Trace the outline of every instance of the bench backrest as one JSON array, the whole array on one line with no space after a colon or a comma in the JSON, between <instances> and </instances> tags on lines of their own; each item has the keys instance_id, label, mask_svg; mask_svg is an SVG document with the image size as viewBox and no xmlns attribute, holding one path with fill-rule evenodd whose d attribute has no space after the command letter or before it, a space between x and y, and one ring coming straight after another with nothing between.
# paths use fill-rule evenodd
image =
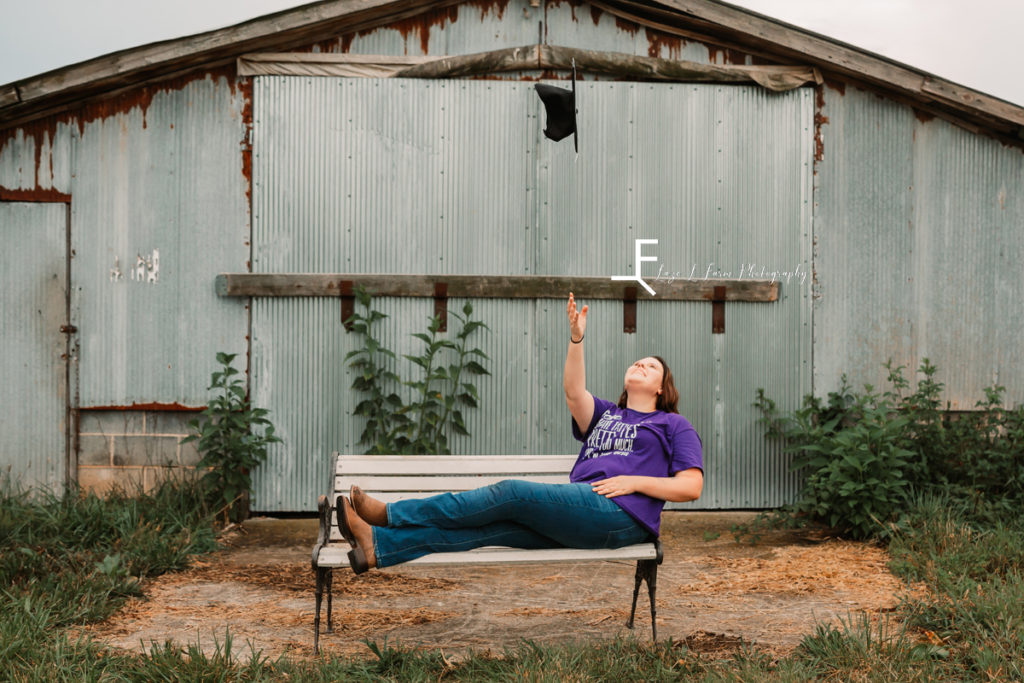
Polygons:
<instances>
[{"instance_id":1,"label":"bench backrest","mask_svg":"<svg viewBox=\"0 0 1024 683\"><path fill-rule=\"evenodd\" d=\"M544 483L567 483L576 455L352 455L341 455L334 453L334 495L347 494L351 485L357 485L370 495L386 502L423 497L439 493L469 490L507 479L521 479Z\"/></svg>"}]
</instances>

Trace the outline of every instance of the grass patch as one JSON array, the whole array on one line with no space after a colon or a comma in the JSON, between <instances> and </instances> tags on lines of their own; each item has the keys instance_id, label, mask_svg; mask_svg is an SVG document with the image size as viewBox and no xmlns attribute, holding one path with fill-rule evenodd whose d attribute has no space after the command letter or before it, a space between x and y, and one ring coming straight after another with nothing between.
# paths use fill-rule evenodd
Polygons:
<instances>
[{"instance_id":1,"label":"grass patch","mask_svg":"<svg viewBox=\"0 0 1024 683\"><path fill-rule=\"evenodd\" d=\"M903 524L889 535L893 571L904 580L924 582L932 593L907 602L889 616L854 615L836 625L821 625L788 656L780 659L744 644L710 653L687 641L648 642L630 638L609 643L521 644L498 652L473 653L454 660L443 653L369 641L366 657L323 656L320 660L270 659L225 635L212 654L195 645L154 644L144 655L108 651L87 638L71 638L64 627L104 619L140 590L140 578L187 567L190 556L216 548L213 518L202 508L200 491L191 484L169 484L149 494L116 493L103 499L76 491L61 497L0 489L0 671L11 681L188 680L243 681L437 681L621 681L898 681L1024 680L1024 520L993 514L993 506L973 499L940 494L915 498Z\"/></svg>"},{"instance_id":2,"label":"grass patch","mask_svg":"<svg viewBox=\"0 0 1024 683\"><path fill-rule=\"evenodd\" d=\"M908 529L896 534L890 543L894 571L909 579L921 581L931 588L932 596L904 606L908 627L933 635L934 640L949 645L949 670L962 672L983 680L1024 680L1024 521L1019 514L1002 519L993 519L990 503L973 500L954 499L943 495L932 495L920 499L908 519Z\"/></svg>"},{"instance_id":3,"label":"grass patch","mask_svg":"<svg viewBox=\"0 0 1024 683\"><path fill-rule=\"evenodd\" d=\"M139 579L186 566L190 556L216 549L215 532L194 483L168 483L151 493L117 491L105 498L75 490L59 497L46 492L18 490L5 479L0 482L0 668L13 680L48 680L47 669L70 680L88 680L96 658L92 647L80 641L72 643L60 633L62 627L102 620L118 609L127 597L141 595Z\"/></svg>"}]
</instances>

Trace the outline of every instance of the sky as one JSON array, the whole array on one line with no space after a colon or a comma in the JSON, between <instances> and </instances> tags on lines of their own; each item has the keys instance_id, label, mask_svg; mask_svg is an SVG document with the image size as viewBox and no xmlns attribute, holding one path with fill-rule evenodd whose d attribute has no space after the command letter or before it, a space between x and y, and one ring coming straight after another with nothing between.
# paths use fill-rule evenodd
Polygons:
<instances>
[{"instance_id":1,"label":"sky","mask_svg":"<svg viewBox=\"0 0 1024 683\"><path fill-rule=\"evenodd\" d=\"M732 0L732 4L820 33L1020 105L1024 105L1024 81L1017 72L1019 53L1015 48L1024 29L1024 0ZM0 0L0 85L119 50L232 25L248 19L304 4L287 0L177 0L172 3L149 0Z\"/></svg>"}]
</instances>

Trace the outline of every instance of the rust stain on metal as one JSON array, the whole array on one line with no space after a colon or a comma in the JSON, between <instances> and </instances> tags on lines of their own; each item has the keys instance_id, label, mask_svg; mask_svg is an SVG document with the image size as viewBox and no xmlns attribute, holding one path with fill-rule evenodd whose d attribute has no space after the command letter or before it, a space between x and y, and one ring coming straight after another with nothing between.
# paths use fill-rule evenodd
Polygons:
<instances>
[{"instance_id":1,"label":"rust stain on metal","mask_svg":"<svg viewBox=\"0 0 1024 683\"><path fill-rule=\"evenodd\" d=\"M241 113L244 131L243 138L240 144L241 150L241 157L242 173L245 180L246 194L246 210L251 212L252 186L252 147L253 111L252 107L253 101L252 78L239 78L236 82L237 91L243 99L243 107Z\"/></svg>"},{"instance_id":2,"label":"rust stain on metal","mask_svg":"<svg viewBox=\"0 0 1024 683\"><path fill-rule=\"evenodd\" d=\"M748 65L748 57L750 60L749 64L757 64L755 63L767 64L771 63L770 60L760 59L752 57L746 53L738 50L705 43L708 51L709 62L713 64Z\"/></svg>"},{"instance_id":3,"label":"rust stain on metal","mask_svg":"<svg viewBox=\"0 0 1024 683\"><path fill-rule=\"evenodd\" d=\"M822 85L815 85L814 140L815 149L814 156L815 162L822 161L824 157L824 146L822 132L822 125L828 123L828 117L823 115L822 111L825 105L824 93L824 89Z\"/></svg>"},{"instance_id":4,"label":"rust stain on metal","mask_svg":"<svg viewBox=\"0 0 1024 683\"><path fill-rule=\"evenodd\" d=\"M727 48L724 50L725 60L725 64L740 65L745 65L747 57L746 53L733 49Z\"/></svg>"},{"instance_id":5,"label":"rust stain on metal","mask_svg":"<svg viewBox=\"0 0 1024 683\"><path fill-rule=\"evenodd\" d=\"M639 31L640 27L639 25L617 17L615 17L615 24L618 29L623 32L635 36Z\"/></svg>"},{"instance_id":6,"label":"rust stain on metal","mask_svg":"<svg viewBox=\"0 0 1024 683\"><path fill-rule=\"evenodd\" d=\"M591 6L590 8L592 20L595 26L599 25L600 19L604 12L599 8L595 6Z\"/></svg>"},{"instance_id":7,"label":"rust stain on metal","mask_svg":"<svg viewBox=\"0 0 1024 683\"><path fill-rule=\"evenodd\" d=\"M34 148L34 176L33 186L37 188L40 187L39 178L39 172L41 164L41 157L43 145L41 141L36 141ZM50 144L51 152L50 156L52 160L52 154L53 136L45 136L44 140L48 139ZM51 186L52 184L52 177L51 179Z\"/></svg>"},{"instance_id":8,"label":"rust stain on metal","mask_svg":"<svg viewBox=\"0 0 1024 683\"><path fill-rule=\"evenodd\" d=\"M78 118L79 132L83 133L85 124L98 119L108 119L118 114L127 114L137 107L142 115L142 128L148 128L147 113L156 95L181 91L190 84L197 81L208 80L217 81L224 78L234 91L235 65L226 65L218 68L200 70L183 75L140 86L130 91L99 102L86 105Z\"/></svg>"},{"instance_id":9,"label":"rust stain on metal","mask_svg":"<svg viewBox=\"0 0 1024 683\"><path fill-rule=\"evenodd\" d=\"M153 402L149 403L133 403L130 405L119 405L91 406L78 408L81 411L98 411L102 410L111 411L133 411L137 410L154 411L183 412L200 412L205 410L205 406L197 407L191 406L187 406L177 403L168 403Z\"/></svg>"},{"instance_id":10,"label":"rust stain on metal","mask_svg":"<svg viewBox=\"0 0 1024 683\"><path fill-rule=\"evenodd\" d=\"M926 123L936 118L936 116L915 107L912 107L912 110L916 119L922 123Z\"/></svg>"},{"instance_id":11,"label":"rust stain on metal","mask_svg":"<svg viewBox=\"0 0 1024 683\"><path fill-rule=\"evenodd\" d=\"M405 44L405 54L409 53L408 46L409 37L415 33L419 36L421 54L425 55L429 54L429 41L431 29L435 27L442 28L457 21L459 13L459 6L450 6L432 10L421 15L388 23L378 28L361 30L357 35L362 36L367 35L381 29L388 29L398 31ZM342 42L343 51L347 51L351 44L351 36L346 36Z\"/></svg>"},{"instance_id":12,"label":"rust stain on metal","mask_svg":"<svg viewBox=\"0 0 1024 683\"><path fill-rule=\"evenodd\" d=\"M51 191L52 187L41 187L39 180L44 142L49 148L48 163L52 186L54 145L59 126L76 127L80 136L84 134L86 124L98 121L105 121L121 114L127 114L138 108L142 116L142 128L147 128L147 112L157 94L180 91L193 82L209 79L216 82L224 78L234 93L235 65L227 65L221 68L198 70L191 73L140 86L130 91L101 100L85 104L78 108L5 129L0 131L0 155L8 145L31 139L34 145L34 187L30 190Z\"/></svg>"},{"instance_id":13,"label":"rust stain on metal","mask_svg":"<svg viewBox=\"0 0 1024 683\"><path fill-rule=\"evenodd\" d=\"M545 11L549 8L558 7L564 4L569 6L571 14L571 19L574 23L578 23L578 19L576 13L576 8L590 8L592 17L593 17L593 8L587 3L577 0L546 0L543 5Z\"/></svg>"},{"instance_id":14,"label":"rust stain on metal","mask_svg":"<svg viewBox=\"0 0 1024 683\"><path fill-rule=\"evenodd\" d=\"M680 58L683 42L680 37L667 34L649 28L645 28L645 34L649 45L648 52L649 56L655 58L663 57L662 52L662 47L667 48L668 52L668 58L676 59Z\"/></svg>"},{"instance_id":15,"label":"rust stain on metal","mask_svg":"<svg viewBox=\"0 0 1024 683\"><path fill-rule=\"evenodd\" d=\"M835 90L841 96L845 96L846 87L846 83L842 81L832 80L834 79L829 79L824 81L827 86L831 89Z\"/></svg>"},{"instance_id":16,"label":"rust stain on metal","mask_svg":"<svg viewBox=\"0 0 1024 683\"><path fill-rule=\"evenodd\" d=\"M498 20L502 19L511 0L470 0L463 5L477 7L480 11L480 17L481 21L485 19L487 15L493 11L494 15Z\"/></svg>"},{"instance_id":17,"label":"rust stain on metal","mask_svg":"<svg viewBox=\"0 0 1024 683\"><path fill-rule=\"evenodd\" d=\"M26 190L16 189L7 189L0 186L0 201L23 202L62 203L69 203L71 200L71 195L63 193L53 189L30 189Z\"/></svg>"}]
</instances>

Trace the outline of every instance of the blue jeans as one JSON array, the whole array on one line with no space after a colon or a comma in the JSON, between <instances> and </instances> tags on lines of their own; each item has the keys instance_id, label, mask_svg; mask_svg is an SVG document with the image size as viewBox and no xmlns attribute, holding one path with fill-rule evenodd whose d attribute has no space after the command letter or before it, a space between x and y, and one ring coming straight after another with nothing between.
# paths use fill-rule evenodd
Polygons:
<instances>
[{"instance_id":1,"label":"blue jeans","mask_svg":"<svg viewBox=\"0 0 1024 683\"><path fill-rule=\"evenodd\" d=\"M384 567L406 562L430 553L461 551L492 545L529 549L568 547L579 548L616 548L645 541L652 535L610 499L594 492L588 483L540 484L518 480L505 480L493 485L465 492L441 494L427 498L401 501L387 504L388 527L373 527L373 540L377 566Z\"/></svg>"}]
</instances>

